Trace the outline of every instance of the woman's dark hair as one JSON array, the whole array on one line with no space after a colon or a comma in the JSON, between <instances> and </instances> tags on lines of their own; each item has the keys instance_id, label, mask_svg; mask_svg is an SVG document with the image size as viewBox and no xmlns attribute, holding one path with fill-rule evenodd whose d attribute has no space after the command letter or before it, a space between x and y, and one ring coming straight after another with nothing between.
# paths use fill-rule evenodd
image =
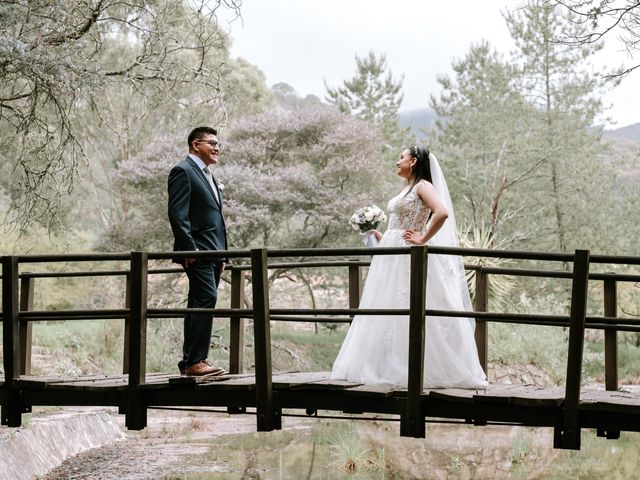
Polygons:
<instances>
[{"instance_id":1,"label":"woman's dark hair","mask_svg":"<svg viewBox=\"0 0 640 480\"><path fill-rule=\"evenodd\" d=\"M432 183L432 179L429 158L430 153L428 149L416 146L411 146L406 148L416 160L412 170L414 177L412 184L407 193L407 195L420 180L426 180L430 183Z\"/></svg>"}]
</instances>

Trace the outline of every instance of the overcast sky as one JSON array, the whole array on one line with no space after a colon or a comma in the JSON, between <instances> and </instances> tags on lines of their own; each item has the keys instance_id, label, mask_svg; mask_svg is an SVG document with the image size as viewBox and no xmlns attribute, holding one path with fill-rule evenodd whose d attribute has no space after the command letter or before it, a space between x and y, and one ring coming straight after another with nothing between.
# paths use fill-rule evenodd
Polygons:
<instances>
[{"instance_id":1,"label":"overcast sky","mask_svg":"<svg viewBox=\"0 0 640 480\"><path fill-rule=\"evenodd\" d=\"M242 0L242 19L230 24L233 41L231 57L243 57L261 69L265 74L269 86L279 82L289 83L301 95L314 94L324 99L326 89L323 82L335 87L355 73L355 55L364 56L370 51L386 54L388 64L395 78L403 77L404 100L401 110L428 107L428 97L439 92L437 74L451 74L451 60L464 57L472 43L485 39L495 48L507 55L514 47L501 12L518 7L522 3L515 0L457 0L453 2L422 0ZM611 106L607 113L617 124L608 126L614 128L640 122L640 101L636 92L640 86L640 71L623 80L622 84L605 96L605 102ZM613 67L625 61L626 57L612 36L594 62L598 68L606 64Z\"/></svg>"}]
</instances>

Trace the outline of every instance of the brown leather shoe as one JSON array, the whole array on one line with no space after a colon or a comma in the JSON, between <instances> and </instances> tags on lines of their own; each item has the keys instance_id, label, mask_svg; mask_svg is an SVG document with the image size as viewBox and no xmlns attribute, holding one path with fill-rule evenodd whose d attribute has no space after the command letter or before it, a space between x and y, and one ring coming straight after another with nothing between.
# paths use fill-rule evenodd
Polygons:
<instances>
[{"instance_id":1,"label":"brown leather shoe","mask_svg":"<svg viewBox=\"0 0 640 480\"><path fill-rule=\"evenodd\" d=\"M207 361L203 360L186 368L184 374L188 376L200 376L209 375L214 376L221 375L227 372L223 368L210 365Z\"/></svg>"}]
</instances>

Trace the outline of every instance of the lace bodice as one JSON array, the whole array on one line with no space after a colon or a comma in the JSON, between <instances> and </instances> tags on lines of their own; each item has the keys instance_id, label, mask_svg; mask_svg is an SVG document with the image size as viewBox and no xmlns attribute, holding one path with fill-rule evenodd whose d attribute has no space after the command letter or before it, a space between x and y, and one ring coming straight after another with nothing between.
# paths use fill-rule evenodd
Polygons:
<instances>
[{"instance_id":1,"label":"lace bodice","mask_svg":"<svg viewBox=\"0 0 640 480\"><path fill-rule=\"evenodd\" d=\"M417 196L417 189L418 185L415 185L406 196L403 191L397 196L391 199L388 204L387 209L389 216L388 229L411 229L422 233L425 231L430 212L429 208L425 206L421 199Z\"/></svg>"}]
</instances>

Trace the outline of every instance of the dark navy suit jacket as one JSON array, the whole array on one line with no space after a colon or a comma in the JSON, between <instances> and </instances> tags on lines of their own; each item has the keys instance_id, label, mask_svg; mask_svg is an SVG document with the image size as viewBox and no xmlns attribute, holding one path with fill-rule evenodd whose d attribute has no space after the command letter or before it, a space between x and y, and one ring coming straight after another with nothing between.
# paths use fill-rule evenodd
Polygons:
<instances>
[{"instance_id":1,"label":"dark navy suit jacket","mask_svg":"<svg viewBox=\"0 0 640 480\"><path fill-rule=\"evenodd\" d=\"M227 250L227 239L225 222L222 211L223 196L215 180L219 201L215 197L210 185L201 169L192 158L188 157L172 168L168 180L168 214L175 241L173 251L209 250ZM177 263L183 264L183 260L173 260ZM218 260L226 262L227 258Z\"/></svg>"}]
</instances>

